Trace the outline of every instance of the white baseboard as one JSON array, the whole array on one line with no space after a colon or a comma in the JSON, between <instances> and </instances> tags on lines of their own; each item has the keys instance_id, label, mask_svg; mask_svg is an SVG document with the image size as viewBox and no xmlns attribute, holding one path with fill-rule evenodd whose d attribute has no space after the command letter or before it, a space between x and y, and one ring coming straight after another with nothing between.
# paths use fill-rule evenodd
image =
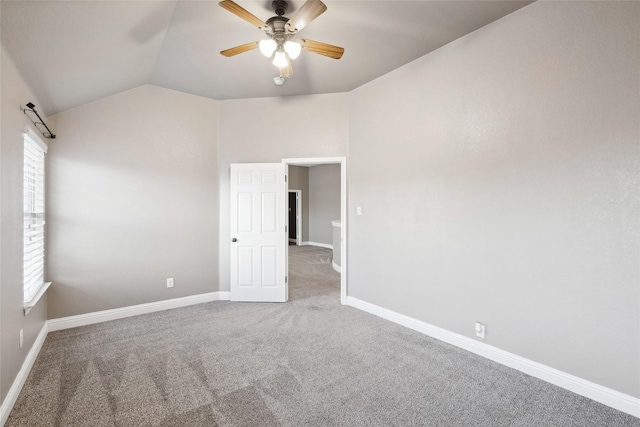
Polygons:
<instances>
[{"instance_id":1,"label":"white baseboard","mask_svg":"<svg viewBox=\"0 0 640 427\"><path fill-rule=\"evenodd\" d=\"M339 273L341 273L341 268L340 266L336 264L334 260L332 260L332 265L333 269Z\"/></svg>"},{"instance_id":2,"label":"white baseboard","mask_svg":"<svg viewBox=\"0 0 640 427\"><path fill-rule=\"evenodd\" d=\"M522 357L464 336L415 319L347 295L346 304L435 338L522 372L596 401L626 413L640 418L640 399L608 388Z\"/></svg>"},{"instance_id":3,"label":"white baseboard","mask_svg":"<svg viewBox=\"0 0 640 427\"><path fill-rule=\"evenodd\" d=\"M303 241L300 246L304 246L308 245L320 247L329 249L333 249L333 245L332 244L328 244L310 241Z\"/></svg>"},{"instance_id":4,"label":"white baseboard","mask_svg":"<svg viewBox=\"0 0 640 427\"><path fill-rule=\"evenodd\" d=\"M55 331L93 324L165 310L219 300L229 300L229 292L220 291L154 302L113 309L66 317L48 320L48 331Z\"/></svg>"},{"instance_id":5,"label":"white baseboard","mask_svg":"<svg viewBox=\"0 0 640 427\"><path fill-rule=\"evenodd\" d=\"M216 292L218 295L218 300L225 301L230 301L230 292L228 291L220 291Z\"/></svg>"},{"instance_id":6,"label":"white baseboard","mask_svg":"<svg viewBox=\"0 0 640 427\"><path fill-rule=\"evenodd\" d=\"M0 407L0 426L4 426L15 403L24 385L31 370L48 334L48 324L45 322L24 361L14 381Z\"/></svg>"}]
</instances>

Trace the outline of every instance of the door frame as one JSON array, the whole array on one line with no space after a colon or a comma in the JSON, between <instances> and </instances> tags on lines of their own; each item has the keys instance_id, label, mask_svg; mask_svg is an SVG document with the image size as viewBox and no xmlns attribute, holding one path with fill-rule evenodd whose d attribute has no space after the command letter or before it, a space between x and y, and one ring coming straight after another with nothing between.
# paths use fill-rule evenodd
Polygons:
<instances>
[{"instance_id":1,"label":"door frame","mask_svg":"<svg viewBox=\"0 0 640 427\"><path fill-rule=\"evenodd\" d=\"M341 225L341 282L340 301L342 305L346 305L347 291L347 274L348 270L347 255L347 172L346 157L317 157L313 158L286 158L281 161L287 165L287 171L289 165L294 166L313 166L325 164L340 164L341 168L341 185L340 189L341 205L341 211L340 215ZM285 258L288 262L288 244L286 248Z\"/></svg>"},{"instance_id":2,"label":"door frame","mask_svg":"<svg viewBox=\"0 0 640 427\"><path fill-rule=\"evenodd\" d=\"M296 237L295 242L296 240L296 245L300 246L302 243L302 190L290 189L289 188L288 193L296 193Z\"/></svg>"}]
</instances>

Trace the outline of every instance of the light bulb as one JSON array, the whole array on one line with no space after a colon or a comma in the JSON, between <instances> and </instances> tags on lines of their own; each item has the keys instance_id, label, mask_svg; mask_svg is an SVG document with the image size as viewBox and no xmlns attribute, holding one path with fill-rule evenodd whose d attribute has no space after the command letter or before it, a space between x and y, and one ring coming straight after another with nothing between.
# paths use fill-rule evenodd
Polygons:
<instances>
[{"instance_id":1,"label":"light bulb","mask_svg":"<svg viewBox=\"0 0 640 427\"><path fill-rule=\"evenodd\" d=\"M266 39L268 40L261 40L259 43L259 48L262 54L266 57L271 57L273 53L276 49L277 48L277 44L275 40L271 39Z\"/></svg>"},{"instance_id":2,"label":"light bulb","mask_svg":"<svg viewBox=\"0 0 640 427\"><path fill-rule=\"evenodd\" d=\"M277 51L274 56L273 65L274 65L279 68L285 67L289 64L288 63L285 51Z\"/></svg>"},{"instance_id":3,"label":"light bulb","mask_svg":"<svg viewBox=\"0 0 640 427\"><path fill-rule=\"evenodd\" d=\"M301 51L301 46L299 43L288 40L289 41L286 41L284 45L284 49L291 59L295 59L300 55Z\"/></svg>"}]
</instances>

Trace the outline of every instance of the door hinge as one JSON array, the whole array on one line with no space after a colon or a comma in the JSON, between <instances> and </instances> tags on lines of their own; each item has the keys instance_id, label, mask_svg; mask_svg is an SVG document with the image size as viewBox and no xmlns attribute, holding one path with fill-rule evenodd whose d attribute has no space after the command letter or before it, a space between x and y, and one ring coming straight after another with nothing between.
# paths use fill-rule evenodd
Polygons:
<instances>
[{"instance_id":1,"label":"door hinge","mask_svg":"<svg viewBox=\"0 0 640 427\"><path fill-rule=\"evenodd\" d=\"M285 175L285 176L284 179L285 177L285 182L287 182L287 175Z\"/></svg>"},{"instance_id":2,"label":"door hinge","mask_svg":"<svg viewBox=\"0 0 640 427\"><path fill-rule=\"evenodd\" d=\"M287 232L288 228L287 227L289 226L285 226L285 232Z\"/></svg>"},{"instance_id":3,"label":"door hinge","mask_svg":"<svg viewBox=\"0 0 640 427\"><path fill-rule=\"evenodd\" d=\"M285 276L285 283L289 282L288 281L288 276Z\"/></svg>"}]
</instances>

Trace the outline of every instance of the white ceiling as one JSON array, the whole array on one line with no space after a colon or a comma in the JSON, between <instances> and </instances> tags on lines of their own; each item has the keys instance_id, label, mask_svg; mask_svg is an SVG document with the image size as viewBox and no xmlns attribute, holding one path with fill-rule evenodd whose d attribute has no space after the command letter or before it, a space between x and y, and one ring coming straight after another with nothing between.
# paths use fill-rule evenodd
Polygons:
<instances>
[{"instance_id":1,"label":"white ceiling","mask_svg":"<svg viewBox=\"0 0 640 427\"><path fill-rule=\"evenodd\" d=\"M344 58L337 60L304 51L294 62L294 75L284 86L276 87L273 82L278 70L256 49L228 59L219 54L221 50L265 38L260 30L218 6L217 1L23 1L1 0L1 36L3 44L42 104L36 108L48 116L144 84L151 84L219 100L230 99L347 92L531 3L527 1L419 1L371 1L353 0L341 1L323 0L329 9L300 32L300 37L342 46L345 50ZM274 15L270 1L237 1L251 13L264 20ZM287 16L291 16L305 1L291 1Z\"/></svg>"}]
</instances>

